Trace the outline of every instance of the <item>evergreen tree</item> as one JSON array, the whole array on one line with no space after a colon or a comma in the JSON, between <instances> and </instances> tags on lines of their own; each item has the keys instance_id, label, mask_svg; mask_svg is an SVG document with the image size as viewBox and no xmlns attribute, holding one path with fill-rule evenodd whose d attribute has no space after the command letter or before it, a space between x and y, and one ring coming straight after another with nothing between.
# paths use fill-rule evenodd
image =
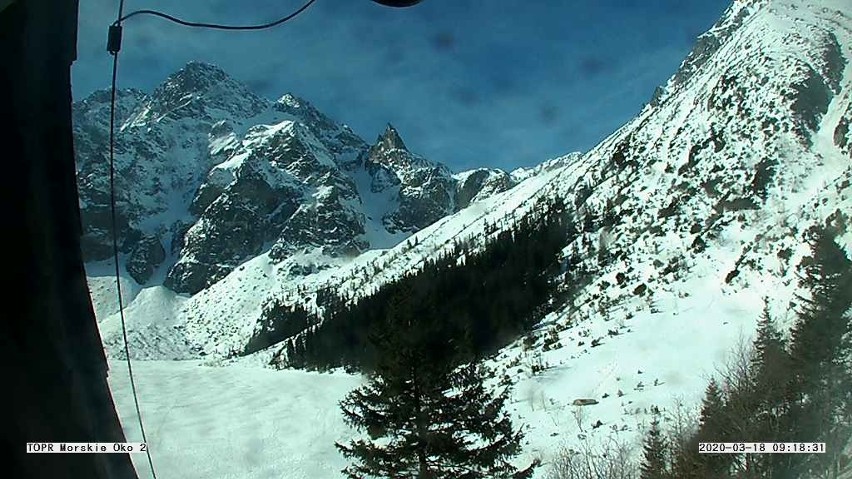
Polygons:
<instances>
[{"instance_id":1,"label":"evergreen tree","mask_svg":"<svg viewBox=\"0 0 852 479\"><path fill-rule=\"evenodd\" d=\"M705 391L705 395L702 404L700 416L700 424L699 435L708 441L720 442L726 440L728 426L726 422L726 414L723 394L720 387L714 377L709 383Z\"/></svg>"},{"instance_id":2,"label":"evergreen tree","mask_svg":"<svg viewBox=\"0 0 852 479\"><path fill-rule=\"evenodd\" d=\"M698 430L683 440L673 452L672 477L678 479L721 479L730 477L729 472L731 464L731 457L727 454L699 453L699 442L728 442L731 425L724 392L719 384L715 379L711 379L706 389L700 413Z\"/></svg>"},{"instance_id":3,"label":"evergreen tree","mask_svg":"<svg viewBox=\"0 0 852 479\"><path fill-rule=\"evenodd\" d=\"M759 320L755 338L753 342L754 353L751 359L752 376L754 381L754 391L759 395L758 400L764 409L770 409L770 413L777 414L778 403L783 397L788 386L791 365L785 342L768 309L768 304L764 304L764 309Z\"/></svg>"},{"instance_id":4,"label":"evergreen tree","mask_svg":"<svg viewBox=\"0 0 852 479\"><path fill-rule=\"evenodd\" d=\"M731 439L732 421L730 411L725 402L725 395L715 378L710 380L705 392L700 414L698 435L698 442L727 442ZM696 469L701 472L699 477L714 478L728 477L732 456L727 454L699 454ZM742 422L749 419L743 417Z\"/></svg>"},{"instance_id":5,"label":"evergreen tree","mask_svg":"<svg viewBox=\"0 0 852 479\"><path fill-rule=\"evenodd\" d=\"M659 413L656 409L655 413L645 440L643 451L644 455L643 461L640 467L641 474L640 479L667 479L671 477L668 468L668 447L660 429L659 418Z\"/></svg>"},{"instance_id":6,"label":"evergreen tree","mask_svg":"<svg viewBox=\"0 0 852 479\"><path fill-rule=\"evenodd\" d=\"M850 316L852 304L852 264L843 250L824 229L810 230L811 256L804 258L801 264L801 282L809 292L809 298L800 297L801 306L797 312L798 319L792 331L791 357L794 365L795 390L792 396L790 422L796 425L795 434L804 440L832 444L844 444L852 433L852 376L848 365L852 354ZM836 447L823 454L803 456L798 473L802 475L837 475L840 447Z\"/></svg>"},{"instance_id":7,"label":"evergreen tree","mask_svg":"<svg viewBox=\"0 0 852 479\"><path fill-rule=\"evenodd\" d=\"M802 306L798 312L798 320L792 331L793 343L791 347L791 354L797 366L798 378L802 387L807 389L813 386L825 386L837 372L827 367L841 359L849 346L844 337L849 331L849 319L847 314L852 303L852 265L842 249L822 231L815 231L810 242L812 256L804 258L800 266L803 271L800 282L810 291L810 298L799 297Z\"/></svg>"},{"instance_id":8,"label":"evergreen tree","mask_svg":"<svg viewBox=\"0 0 852 479\"><path fill-rule=\"evenodd\" d=\"M286 342L286 357L288 361L292 362L296 358L295 343L295 338L289 338Z\"/></svg>"},{"instance_id":9,"label":"evergreen tree","mask_svg":"<svg viewBox=\"0 0 852 479\"><path fill-rule=\"evenodd\" d=\"M696 436L692 435L684 440L683 444L677 444L672 450L672 455L673 459L671 469L671 477L678 479L705 479L703 473L700 462L701 458L698 452L698 441Z\"/></svg>"},{"instance_id":10,"label":"evergreen tree","mask_svg":"<svg viewBox=\"0 0 852 479\"><path fill-rule=\"evenodd\" d=\"M737 352L734 361L724 373L724 390L713 380L708 386L702 406L699 430L674 452L672 476L681 479L718 478L759 479L838 478L842 447L852 437L852 336L852 263L828 231L813 228L809 233L811 254L800 263L801 284L810 294L798 298L800 302L788 352L784 339L766 307L759 321L755 339L750 350ZM741 440L756 442L825 442L828 447L826 454L700 455L695 452L699 442L729 442Z\"/></svg>"},{"instance_id":11,"label":"evergreen tree","mask_svg":"<svg viewBox=\"0 0 852 479\"><path fill-rule=\"evenodd\" d=\"M797 438L791 435L793 425L788 421L791 365L784 338L777 328L768 308L768 303L765 303L758 325L754 341L750 367L752 371L753 384L752 388L754 411L748 424L748 434L742 439L751 442L795 442ZM758 455L749 456L749 472L740 476L760 478L767 477L780 478L791 477L789 456L777 454Z\"/></svg>"},{"instance_id":12,"label":"evergreen tree","mask_svg":"<svg viewBox=\"0 0 852 479\"><path fill-rule=\"evenodd\" d=\"M503 407L509 395L507 388L494 395L483 384L489 372L476 362L456 368L453 360L459 353L458 345L444 340L430 325L415 321L408 303L410 295L391 297L387 320L371 337L378 354L378 360L367 384L350 392L340 404L347 424L367 433L369 438L350 441L348 445L336 444L343 455L355 461L343 471L351 478L376 477L430 479L530 478L536 463L520 472L507 461L519 453L523 433L514 429Z\"/></svg>"},{"instance_id":13,"label":"evergreen tree","mask_svg":"<svg viewBox=\"0 0 852 479\"><path fill-rule=\"evenodd\" d=\"M305 360L306 354L306 343L305 345L307 331L304 332L287 340L286 359L286 365L295 368L303 368L306 364Z\"/></svg>"},{"instance_id":14,"label":"evergreen tree","mask_svg":"<svg viewBox=\"0 0 852 479\"><path fill-rule=\"evenodd\" d=\"M587 211L583 219L583 233L592 233L597 230L594 215L591 211Z\"/></svg>"}]
</instances>

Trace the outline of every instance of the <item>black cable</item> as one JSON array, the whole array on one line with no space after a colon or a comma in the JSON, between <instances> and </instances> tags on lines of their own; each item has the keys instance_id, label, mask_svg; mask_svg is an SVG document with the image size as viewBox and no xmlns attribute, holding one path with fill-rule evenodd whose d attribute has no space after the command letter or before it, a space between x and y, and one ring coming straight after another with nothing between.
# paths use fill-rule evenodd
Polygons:
<instances>
[{"instance_id":1,"label":"black cable","mask_svg":"<svg viewBox=\"0 0 852 479\"><path fill-rule=\"evenodd\" d=\"M142 418L130 355L120 276L115 178L115 114L117 83L118 60L121 44L122 28L121 23L125 20L137 15L150 15L159 17L178 24L190 27L235 31L263 30L282 24L296 17L313 4L317 0L310 0L294 12L277 20L265 24L240 26L236 25L226 25L186 21L158 11L150 10L138 10L123 16L124 6L124 0L120 0L117 18L110 28L107 49L113 55L110 108L109 161L110 208L111 220L113 254L114 260L114 270L119 311L128 373L137 416L143 442L147 444L147 439ZM150 445L145 450L153 479L157 478L152 459Z\"/></svg>"},{"instance_id":2,"label":"black cable","mask_svg":"<svg viewBox=\"0 0 852 479\"><path fill-rule=\"evenodd\" d=\"M123 21L137 15L150 15L162 18L177 24L183 25L189 27L234 31L246 31L267 29L284 23L296 17L312 5L317 0L310 0L294 12L284 17L268 23L255 25L227 25L211 23L197 22L186 21L165 13L153 10L146 9L134 11L124 16L120 15L115 24L119 24Z\"/></svg>"},{"instance_id":3,"label":"black cable","mask_svg":"<svg viewBox=\"0 0 852 479\"><path fill-rule=\"evenodd\" d=\"M115 138L115 113L117 76L120 41L120 21L116 20L116 24L119 28L118 47L112 52L113 56L111 90L110 113L109 156L110 211L111 217L112 237L114 264L114 270L116 281L116 288L126 361L133 399L143 442L146 443L146 454L153 479L157 478L153 462L142 418L129 350L126 322L124 311L122 288L121 289L118 237L115 179L115 160L114 156ZM123 11L124 0L121 0L119 6L119 20Z\"/></svg>"}]
</instances>

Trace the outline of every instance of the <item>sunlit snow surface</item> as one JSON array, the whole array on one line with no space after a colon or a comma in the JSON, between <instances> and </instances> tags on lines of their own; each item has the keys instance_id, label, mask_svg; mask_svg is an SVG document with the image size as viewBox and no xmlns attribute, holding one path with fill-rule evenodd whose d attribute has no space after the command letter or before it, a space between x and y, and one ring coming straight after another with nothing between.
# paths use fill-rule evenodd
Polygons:
<instances>
[{"instance_id":1,"label":"sunlit snow surface","mask_svg":"<svg viewBox=\"0 0 852 479\"><path fill-rule=\"evenodd\" d=\"M339 374L317 374L298 371L279 372L258 368L228 367L205 367L194 361L141 361L133 364L148 441L158 479L313 479L341 477L337 472L347 464L334 448L334 441L344 441L351 435L338 412L337 401L362 381L358 377ZM110 383L128 441L141 441L125 364L111 360ZM141 478L151 477L145 454L133 454L133 461Z\"/></svg>"},{"instance_id":2,"label":"sunlit snow surface","mask_svg":"<svg viewBox=\"0 0 852 479\"><path fill-rule=\"evenodd\" d=\"M528 431L520 466L539 456L545 463L537 479L560 448L615 435L634 442L640 440L654 404L669 413L679 400L694 408L710 376L736 344L751 337L765 295L769 297L772 314L789 327L796 285L795 265L808 253L803 234L811 225L822 224L836 211L852 213L852 159L835 144L836 126L852 112L852 4L843 0L813 2L778 0L767 2L736 2L732 14L744 8L751 12L729 40L704 65L665 95L657 108L650 107L586 155L536 172L516 172L524 183L441 220L391 249L372 251L296 281L262 255L244 263L224 279L189 299L163 289L126 287L132 350L141 358L216 358L243 344L253 332L263 304L272 296L312 304L315 289L330 284L342 293L362 295L451 249L454 239L467 238L479 246L487 235L485 223L503 228L532 207L537 196L559 195L574 206L581 185L592 185L594 191L578 204L595 210L621 194L624 201L615 208L620 220L611 231L592 233L586 240L624 253L624 259L600 268L571 304L548 315L536 331L541 336L554 331L563 347L540 354L548 369L533 377L529 370L536 358L515 344L504 349L490 362L514 380L513 419ZM345 463L332 444L353 436L343 423L336 402L362 380L356 376L263 369L273 350L265 350L224 367L204 366L196 362L135 361L143 412L160 478L337 478ZM824 55L818 51L834 37L846 62L831 101L815 130L797 137L787 94L810 64L816 72L825 69ZM703 234L707 249L696 253L691 225L714 217L722 198L748 195L755 166L764 158L777 158L780 164L765 201L756 209L723 212L717 234ZM90 269L92 294L107 347L115 355L118 323L106 275ZM139 440L123 365L114 362L110 380L130 441ZM698 150L691 165L692 148L707 141L713 130L724 132L725 145ZM637 163L635 170L607 169L618 150ZM742 90L719 87L721 76L737 74ZM714 177L721 179L721 193L706 194L703 182ZM577 398L595 398L600 404L579 408L570 404ZM852 254L852 227L837 239ZM673 216L662 214L676 196L682 198ZM720 109L707 106L731 96L734 106ZM632 293L642 283L654 293L642 296ZM725 279L736 268L740 274L730 282ZM144 457L133 458L144 472ZM618 285L618 272L628 279Z\"/></svg>"},{"instance_id":3,"label":"sunlit snow surface","mask_svg":"<svg viewBox=\"0 0 852 479\"><path fill-rule=\"evenodd\" d=\"M209 367L198 361L135 361L133 365L149 442L158 475L161 479L222 478L284 478L291 479L338 478L347 461L334 449L334 441L345 441L357 435L343 423L337 401L363 381L360 377L339 373L326 374L298 371L275 371L254 366ZM537 376L519 374L510 406L516 425L524 425L528 438L517 464L522 466L537 457L548 464L561 447L577 444L579 434L603 437L610 434L612 426L629 428L619 433L632 442L647 423L647 409L652 405L668 405L679 395L686 403L695 403L715 365L724 358L728 348L742 333L742 309L759 308L759 298L747 294L723 298L710 287L690 301L679 302L678 311L639 315L625 324L633 331L607 340L595 349L573 347L571 343L580 339L570 333L567 347L545 355L546 362L563 363ZM124 362L111 361L110 383L129 441L141 441ZM575 398L598 398L600 404L581 408L570 405ZM146 477L147 463L143 454L132 457L141 477ZM505 357L525 356L515 347L504 351ZM595 337L610 324L602 323L599 328L591 328ZM591 426L599 419L604 425L594 431ZM635 390L641 381L644 390ZM625 396L616 397L620 388Z\"/></svg>"}]
</instances>

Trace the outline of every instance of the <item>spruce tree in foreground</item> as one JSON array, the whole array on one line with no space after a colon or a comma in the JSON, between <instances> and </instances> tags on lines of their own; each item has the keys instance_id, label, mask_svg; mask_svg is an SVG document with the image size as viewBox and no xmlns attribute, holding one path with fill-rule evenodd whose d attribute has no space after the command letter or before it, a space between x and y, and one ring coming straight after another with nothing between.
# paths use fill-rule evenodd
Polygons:
<instances>
[{"instance_id":1,"label":"spruce tree in foreground","mask_svg":"<svg viewBox=\"0 0 852 479\"><path fill-rule=\"evenodd\" d=\"M719 479L729 477L727 473L730 466L730 455L718 454L699 454L699 442L728 442L730 433L730 412L725 400L725 394L716 379L711 379L706 389L702 402L697 430L684 442L675 446L673 451L672 472L671 477L678 479Z\"/></svg>"},{"instance_id":2,"label":"spruce tree in foreground","mask_svg":"<svg viewBox=\"0 0 852 479\"><path fill-rule=\"evenodd\" d=\"M640 467L640 479L667 479L671 477L669 471L668 447L660 429L659 418L659 411L655 410L653 419L646 437L644 447L644 456L643 461Z\"/></svg>"},{"instance_id":3,"label":"spruce tree in foreground","mask_svg":"<svg viewBox=\"0 0 852 479\"><path fill-rule=\"evenodd\" d=\"M754 400L758 409L759 419L763 420L767 417L777 417L783 413L783 401L791 389L790 372L792 366L785 341L768 309L768 304L766 304L759 320L753 345L753 353L750 364L752 371ZM764 429L757 429L756 434L768 437L772 434L777 432L777 424L761 424ZM756 437L751 439L760 439Z\"/></svg>"},{"instance_id":4,"label":"spruce tree in foreground","mask_svg":"<svg viewBox=\"0 0 852 479\"><path fill-rule=\"evenodd\" d=\"M852 264L844 251L827 231L816 229L810 232L811 255L803 259L801 281L810 294L805 298L799 298L803 305L798 312L798 319L792 331L791 358L794 365L794 392L790 406L790 422L795 425L794 433L801 441L826 443L826 454L803 455L799 471L800 477L837 477L840 457L840 445L846 443L852 435L852 373L849 366L852 361L852 279Z\"/></svg>"},{"instance_id":5,"label":"spruce tree in foreground","mask_svg":"<svg viewBox=\"0 0 852 479\"><path fill-rule=\"evenodd\" d=\"M752 381L751 391L753 412L749 410L748 431L744 440L751 442L796 442L800 439L792 433L794 427L790 422L788 400L792 391L791 370L792 366L784 337L778 329L766 303L758 322L750 364ZM771 478L781 479L795 477L791 470L792 459L789 455L779 454L754 454L747 456L750 475L741 474L742 477Z\"/></svg>"},{"instance_id":6,"label":"spruce tree in foreground","mask_svg":"<svg viewBox=\"0 0 852 479\"><path fill-rule=\"evenodd\" d=\"M450 359L458 353L454 344L449 344L422 322L418 323L406 306L406 298L393 298L383 330L374 334L372 339L379 355L375 370L369 375L369 383L350 392L340 404L347 424L366 433L369 438L353 440L348 445L336 444L342 454L354 462L343 471L350 478L376 477L430 479L529 478L537 463L519 472L509 461L520 452L522 432L514 429L503 408L509 395L506 388L494 395L483 383L490 371L476 363L456 368Z\"/></svg>"}]
</instances>

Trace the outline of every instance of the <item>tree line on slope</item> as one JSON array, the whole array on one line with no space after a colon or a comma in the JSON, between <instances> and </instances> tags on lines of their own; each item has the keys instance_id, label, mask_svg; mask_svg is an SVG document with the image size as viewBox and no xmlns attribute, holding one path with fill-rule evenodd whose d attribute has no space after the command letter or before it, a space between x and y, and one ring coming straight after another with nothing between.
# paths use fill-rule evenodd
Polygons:
<instances>
[{"instance_id":1,"label":"tree line on slope","mask_svg":"<svg viewBox=\"0 0 852 479\"><path fill-rule=\"evenodd\" d=\"M342 471L350 478L377 477L429 479L529 479L539 464L536 460L521 470L510 461L520 453L524 430L515 427L504 408L510 392L508 378L497 381L494 371L484 366L481 358L513 339L537 322L543 307L553 297L555 286L552 279L559 270L559 253L566 242L568 217L560 200L538 202L534 212L487 242L482 251L474 253L458 244L453 254L429 263L422 271L406 276L349 307L336 296L328 295L325 308L333 313L299 342L289 340L286 352L290 366L323 368L336 366L359 367L367 373L368 383L350 392L340 404L346 423L366 435L335 446L352 463Z\"/></svg>"},{"instance_id":2,"label":"tree line on slope","mask_svg":"<svg viewBox=\"0 0 852 479\"><path fill-rule=\"evenodd\" d=\"M666 440L660 432L658 420L654 422L645 440L641 479L760 479L836 478L852 459L843 455L843 448L852 437L852 280L852 263L827 230L811 229L809 239L811 254L800 263L800 281L808 293L807 297L798 297L797 319L787 341L766 308L762 314L751 348L735 354L735 359L723 372L719 381L713 380L707 386L698 422L692 433L683 437ZM698 442L751 442L826 443L826 452L821 454L698 454Z\"/></svg>"},{"instance_id":3,"label":"tree line on slope","mask_svg":"<svg viewBox=\"0 0 852 479\"><path fill-rule=\"evenodd\" d=\"M678 414L669 430L663 431L661 411L652 407L653 418L644 440L641 461L631 460L632 446L614 439L602 451L582 443L579 451L565 450L551 465L548 479L750 479L835 479L852 470L852 458L843 450L852 440L852 262L834 239L837 232L832 228L814 228L809 231L810 255L799 264L799 279L807 296L799 296L795 322L789 335L782 334L766 307L760 318L753 343L734 350L733 358L720 372L720 378L709 381L698 418ZM698 445L702 442L747 442L826 443L825 454L700 454Z\"/></svg>"},{"instance_id":4,"label":"tree line on slope","mask_svg":"<svg viewBox=\"0 0 852 479\"><path fill-rule=\"evenodd\" d=\"M382 358L369 338L378 325L383 324L394 298L404 294L416 316L416 324L433 332L439 343L435 345L430 361L458 364L493 353L527 331L539 321L549 304L557 302L560 289L554 279L562 270L561 250L572 239L573 225L562 199L541 199L530 212L518 220L509 228L489 238L481 250L475 251L463 243L457 243L452 253L427 262L423 268L382 286L375 292L354 302L348 302L333 290L319 291L317 300L324 310L323 318L305 318L302 312L280 307L278 311L286 321L295 318L300 326L309 326L302 333L288 338L282 351L273 361L279 366L323 370L336 367L366 371L372 371Z\"/></svg>"}]
</instances>

